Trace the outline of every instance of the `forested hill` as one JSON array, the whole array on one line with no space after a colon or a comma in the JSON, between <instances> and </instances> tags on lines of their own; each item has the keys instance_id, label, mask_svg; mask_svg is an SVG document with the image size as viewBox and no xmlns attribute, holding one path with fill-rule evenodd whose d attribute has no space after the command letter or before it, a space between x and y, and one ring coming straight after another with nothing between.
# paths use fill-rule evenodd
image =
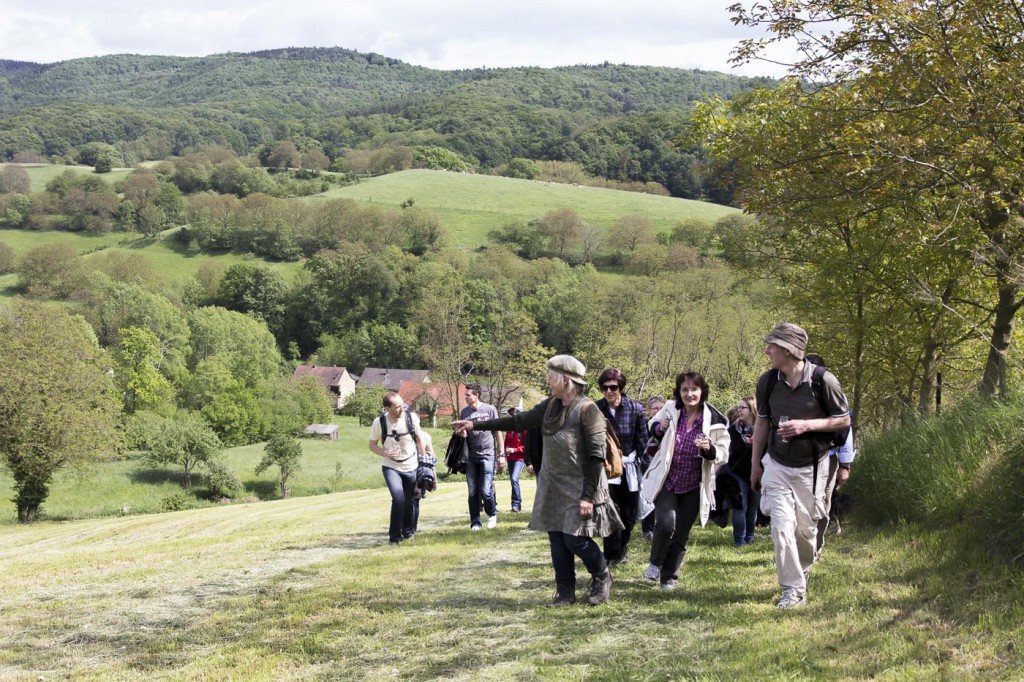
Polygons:
<instances>
[{"instance_id":1,"label":"forested hill","mask_svg":"<svg viewBox=\"0 0 1024 682\"><path fill-rule=\"evenodd\" d=\"M518 157L581 163L592 174L623 181L660 182L678 197L704 194L694 186L693 160L675 153L669 141L684 129L692 101L713 93L727 98L769 81L701 71L613 64L444 71L411 65L388 57L337 48L290 48L260 52L191 58L159 56L116 55L44 64L0 60L0 161L34 153L52 159L71 155L89 141L119 145L127 163L173 155L204 144L223 144L243 155L275 141L292 140L301 148L316 144L332 161L351 148L373 149L388 144L439 146L461 155L471 167L492 168Z\"/></svg>"},{"instance_id":2,"label":"forested hill","mask_svg":"<svg viewBox=\"0 0 1024 682\"><path fill-rule=\"evenodd\" d=\"M459 91L482 99L499 98L529 106L610 115L684 104L709 93L729 96L763 81L712 72L622 65L578 66L543 69L534 67L445 71L410 65L399 60L337 48L300 48L194 58L155 56L115 55L42 65L0 60L0 114L10 115L27 108L67 102L139 108L208 104L231 104L269 100L301 117L316 114L343 115L401 110L408 97L456 96Z\"/></svg>"}]
</instances>

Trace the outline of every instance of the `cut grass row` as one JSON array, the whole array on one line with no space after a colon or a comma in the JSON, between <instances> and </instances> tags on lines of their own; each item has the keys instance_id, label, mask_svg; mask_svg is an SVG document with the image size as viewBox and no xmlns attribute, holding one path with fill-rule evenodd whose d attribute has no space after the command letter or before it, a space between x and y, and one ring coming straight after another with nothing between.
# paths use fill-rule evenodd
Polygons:
<instances>
[{"instance_id":1,"label":"cut grass row","mask_svg":"<svg viewBox=\"0 0 1024 682\"><path fill-rule=\"evenodd\" d=\"M1024 589L1017 578L978 554L958 550L962 537L913 528L874 530L851 528L828 542L824 561L811 573L809 606L786 613L771 606L776 592L770 541L762 528L753 546L734 549L729 529L695 530L678 590L665 593L640 577L645 543L637 542L634 561L615 568L611 601L602 606L547 609L553 582L545 536L525 531L526 515L502 514L497 531L468 532L464 484L446 483L424 501L418 537L394 549L385 543L389 498L383 489L148 516L7 528L0 535L0 611L0 678L102 680L452 679L595 680L648 679L1020 679L1024 671L1019 643L1024 635ZM528 501L535 494L532 480L523 487Z\"/></svg>"}]
</instances>

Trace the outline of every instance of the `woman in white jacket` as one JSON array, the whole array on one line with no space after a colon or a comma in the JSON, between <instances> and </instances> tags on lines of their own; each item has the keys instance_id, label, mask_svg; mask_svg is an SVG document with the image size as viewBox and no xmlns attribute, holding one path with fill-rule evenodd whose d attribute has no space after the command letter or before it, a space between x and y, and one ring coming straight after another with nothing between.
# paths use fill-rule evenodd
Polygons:
<instances>
[{"instance_id":1,"label":"woman in white jacket","mask_svg":"<svg viewBox=\"0 0 1024 682\"><path fill-rule=\"evenodd\" d=\"M644 576L652 580L660 580L662 589L673 589L676 585L691 528L699 516L702 527L706 524L714 501L715 467L727 462L730 442L727 418L707 403L709 387L702 375L696 372L684 372L677 375L673 401L666 404L649 422L651 433L661 440L659 449L643 478L641 489L640 516L645 516L653 511L656 515L656 528L651 550L650 564Z\"/></svg>"}]
</instances>

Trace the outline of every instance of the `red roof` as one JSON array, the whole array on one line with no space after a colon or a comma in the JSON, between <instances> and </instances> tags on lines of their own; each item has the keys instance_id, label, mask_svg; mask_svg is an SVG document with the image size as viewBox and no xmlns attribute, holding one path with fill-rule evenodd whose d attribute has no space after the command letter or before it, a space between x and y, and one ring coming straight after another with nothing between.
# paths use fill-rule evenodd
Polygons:
<instances>
[{"instance_id":1,"label":"red roof","mask_svg":"<svg viewBox=\"0 0 1024 682\"><path fill-rule=\"evenodd\" d=\"M402 381L397 390L407 405L415 405L417 401L425 392L433 402L437 400L440 404L435 412L436 416L454 416L454 413L446 384L427 384L411 381ZM460 406L465 406L466 402L465 395L465 384L459 384L457 389ZM426 412L420 408L419 412Z\"/></svg>"}]
</instances>

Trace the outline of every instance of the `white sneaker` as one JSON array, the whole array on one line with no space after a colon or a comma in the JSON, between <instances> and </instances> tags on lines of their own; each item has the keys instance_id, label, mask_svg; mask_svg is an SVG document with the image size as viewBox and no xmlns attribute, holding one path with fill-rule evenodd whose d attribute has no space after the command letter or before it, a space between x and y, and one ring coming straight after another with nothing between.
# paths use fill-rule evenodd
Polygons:
<instances>
[{"instance_id":1,"label":"white sneaker","mask_svg":"<svg viewBox=\"0 0 1024 682\"><path fill-rule=\"evenodd\" d=\"M652 563L650 563L648 567L644 572L643 577L649 580L654 581L659 580L660 576L660 568Z\"/></svg>"},{"instance_id":2,"label":"white sneaker","mask_svg":"<svg viewBox=\"0 0 1024 682\"><path fill-rule=\"evenodd\" d=\"M488 518L487 525L487 529L492 529L496 528L498 519L496 514Z\"/></svg>"},{"instance_id":3,"label":"white sneaker","mask_svg":"<svg viewBox=\"0 0 1024 682\"><path fill-rule=\"evenodd\" d=\"M806 605L806 595L798 593L795 589L790 588L783 591L781 596L776 604L777 608L787 609Z\"/></svg>"},{"instance_id":4,"label":"white sneaker","mask_svg":"<svg viewBox=\"0 0 1024 682\"><path fill-rule=\"evenodd\" d=\"M481 526L477 524L473 524L472 526L471 524L471 531L476 532L477 532L481 530Z\"/></svg>"}]
</instances>

